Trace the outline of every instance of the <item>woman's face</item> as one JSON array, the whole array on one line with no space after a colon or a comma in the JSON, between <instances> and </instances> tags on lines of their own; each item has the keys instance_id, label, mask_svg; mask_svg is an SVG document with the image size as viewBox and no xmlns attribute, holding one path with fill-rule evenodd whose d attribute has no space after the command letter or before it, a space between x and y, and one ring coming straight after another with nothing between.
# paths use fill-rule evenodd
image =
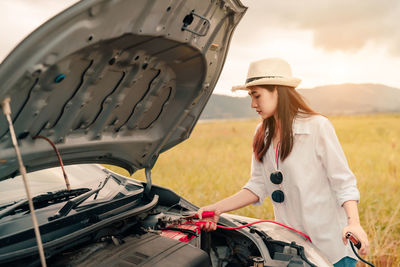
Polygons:
<instances>
[{"instance_id":1,"label":"woman's face","mask_svg":"<svg viewBox=\"0 0 400 267\"><path fill-rule=\"evenodd\" d=\"M278 101L278 92L276 88L271 92L269 90L259 86L252 86L249 91L249 95L250 95L252 100L251 103L251 107L255 109L258 114L264 119L268 118L274 115L277 109Z\"/></svg>"}]
</instances>

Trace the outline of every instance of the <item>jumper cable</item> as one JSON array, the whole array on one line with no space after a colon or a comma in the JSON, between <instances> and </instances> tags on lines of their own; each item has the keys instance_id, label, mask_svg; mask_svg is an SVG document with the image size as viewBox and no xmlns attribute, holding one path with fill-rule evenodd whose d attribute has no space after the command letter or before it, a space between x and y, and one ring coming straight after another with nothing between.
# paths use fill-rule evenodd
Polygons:
<instances>
[{"instance_id":1,"label":"jumper cable","mask_svg":"<svg viewBox=\"0 0 400 267\"><path fill-rule=\"evenodd\" d=\"M239 226L233 227L229 227L218 225L217 226L218 228L228 230L235 230L245 228L255 224L267 222L268 223L273 223L284 227L290 230L299 234L304 237L311 243L312 243L310 237L302 232L284 224L275 221L269 220L260 220L254 222ZM214 211L204 211L202 214L202 218L213 217L214 215ZM207 223L207 221L199 221L194 223L198 226L201 226ZM198 214L194 214L194 218L198 218Z\"/></svg>"},{"instance_id":2,"label":"jumper cable","mask_svg":"<svg viewBox=\"0 0 400 267\"><path fill-rule=\"evenodd\" d=\"M217 224L217 228L229 230L235 230L245 228L255 224L266 222L269 223L273 223L284 227L301 235L307 239L311 244L312 242L309 236L293 228L281 223L275 221L269 220L260 220L254 222L239 226L235 227L229 227L218 225ZM353 251L358 258L363 262L369 265L370 266L374 267L374 265L366 261L360 257L356 251L355 252L354 246L358 248L359 250L361 247L361 243L352 233L348 232L347 234L346 232L346 238L350 240L350 244ZM212 217L214 216L214 212L212 211L206 211L202 213L202 218ZM194 225L201 226L207 223L207 221L199 221L194 223L196 224ZM193 218L198 218L198 214L194 214Z\"/></svg>"},{"instance_id":3,"label":"jumper cable","mask_svg":"<svg viewBox=\"0 0 400 267\"><path fill-rule=\"evenodd\" d=\"M307 239L311 244L312 242L309 236L291 227L281 223L275 221L269 220L260 220L251 223L235 227L229 227L218 225L217 224L217 228L229 230L235 230L245 228L255 224L267 222L268 223L273 223L284 227L301 235ZM199 226L203 225L207 223L206 221L201 221L194 223Z\"/></svg>"},{"instance_id":4,"label":"jumper cable","mask_svg":"<svg viewBox=\"0 0 400 267\"><path fill-rule=\"evenodd\" d=\"M361 258L354 248L354 246L358 249L360 249L362 244L361 243L353 233L349 232L347 232L346 235L346 237L350 242L351 247L354 253L361 261L370 266L375 267L374 265L367 261Z\"/></svg>"}]
</instances>

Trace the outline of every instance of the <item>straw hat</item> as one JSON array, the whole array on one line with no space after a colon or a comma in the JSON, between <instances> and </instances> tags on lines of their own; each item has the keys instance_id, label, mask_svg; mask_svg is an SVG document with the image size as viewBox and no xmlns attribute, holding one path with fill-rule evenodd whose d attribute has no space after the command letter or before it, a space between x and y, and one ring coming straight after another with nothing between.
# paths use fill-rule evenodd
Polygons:
<instances>
[{"instance_id":1,"label":"straw hat","mask_svg":"<svg viewBox=\"0 0 400 267\"><path fill-rule=\"evenodd\" d=\"M244 85L236 86L232 86L232 91L241 90L248 90L250 86L261 85L281 85L296 88L302 80L292 76L291 66L285 60L278 58L268 58L257 61L251 63L248 72L246 82Z\"/></svg>"}]
</instances>

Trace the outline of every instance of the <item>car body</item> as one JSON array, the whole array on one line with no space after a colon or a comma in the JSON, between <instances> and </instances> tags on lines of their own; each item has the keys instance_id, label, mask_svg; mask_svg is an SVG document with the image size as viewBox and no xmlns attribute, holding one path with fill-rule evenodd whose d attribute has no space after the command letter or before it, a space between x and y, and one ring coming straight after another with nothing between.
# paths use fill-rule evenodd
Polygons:
<instances>
[{"instance_id":1,"label":"car body","mask_svg":"<svg viewBox=\"0 0 400 267\"><path fill-rule=\"evenodd\" d=\"M13 50L0 66L0 101L11 98L12 120L24 164L27 170L47 263L54 266L242 266L247 266L259 261L266 266L331 266L321 252L302 236L281 226L265 222L235 230L218 230L210 233L200 232L199 228L182 215L198 210L196 206L168 189L151 184L151 170L160 154L188 138L211 94L224 64L231 37L246 9L238 0L196 1L83 0L72 6L42 25ZM40 264L37 245L19 168L6 119L0 116L0 265L36 266ZM98 163L118 165L131 173L145 168L146 182L140 182L113 172L103 167ZM226 214L222 216L219 224L232 227L252 222L256 219ZM64 166L72 189L67 190L60 166ZM53 145L63 160L57 158Z\"/></svg>"}]
</instances>

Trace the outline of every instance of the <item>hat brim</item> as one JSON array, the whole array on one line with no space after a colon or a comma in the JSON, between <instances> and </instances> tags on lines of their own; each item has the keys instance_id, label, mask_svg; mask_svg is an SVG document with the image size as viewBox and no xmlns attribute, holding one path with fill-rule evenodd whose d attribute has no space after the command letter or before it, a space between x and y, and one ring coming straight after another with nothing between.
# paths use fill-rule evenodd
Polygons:
<instances>
[{"instance_id":1,"label":"hat brim","mask_svg":"<svg viewBox=\"0 0 400 267\"><path fill-rule=\"evenodd\" d=\"M249 90L249 87L259 85L279 85L291 87L295 88L300 84L301 80L302 79L294 78L283 78L276 77L272 78L263 78L244 84L246 85L233 86L231 90L234 92L234 91L241 90Z\"/></svg>"}]
</instances>

